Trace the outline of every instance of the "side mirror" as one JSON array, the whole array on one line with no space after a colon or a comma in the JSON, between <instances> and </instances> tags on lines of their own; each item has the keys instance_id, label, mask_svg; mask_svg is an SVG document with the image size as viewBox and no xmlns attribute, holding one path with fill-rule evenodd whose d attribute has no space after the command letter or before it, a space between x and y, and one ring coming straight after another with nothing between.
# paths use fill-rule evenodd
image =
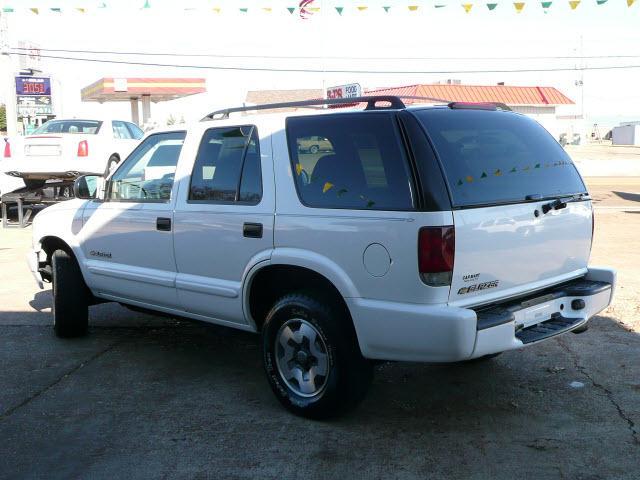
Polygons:
<instances>
[{"instance_id":1,"label":"side mirror","mask_svg":"<svg viewBox=\"0 0 640 480\"><path fill-rule=\"evenodd\" d=\"M84 199L90 199L101 198L103 194L103 190L104 180L102 176L94 175L83 175L76 179L73 186L73 190L75 198Z\"/></svg>"}]
</instances>

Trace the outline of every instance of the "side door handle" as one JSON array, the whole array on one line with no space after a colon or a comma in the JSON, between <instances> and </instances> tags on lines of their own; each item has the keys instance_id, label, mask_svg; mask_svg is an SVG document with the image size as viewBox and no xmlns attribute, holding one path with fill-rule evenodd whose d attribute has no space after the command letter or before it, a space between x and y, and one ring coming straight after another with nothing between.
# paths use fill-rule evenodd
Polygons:
<instances>
[{"instance_id":1,"label":"side door handle","mask_svg":"<svg viewBox=\"0 0 640 480\"><path fill-rule=\"evenodd\" d=\"M243 228L243 236L249 238L262 238L263 234L263 225L260 223L244 223Z\"/></svg>"},{"instance_id":2,"label":"side door handle","mask_svg":"<svg viewBox=\"0 0 640 480\"><path fill-rule=\"evenodd\" d=\"M159 217L157 219L156 227L158 231L171 231L171 218Z\"/></svg>"}]
</instances>

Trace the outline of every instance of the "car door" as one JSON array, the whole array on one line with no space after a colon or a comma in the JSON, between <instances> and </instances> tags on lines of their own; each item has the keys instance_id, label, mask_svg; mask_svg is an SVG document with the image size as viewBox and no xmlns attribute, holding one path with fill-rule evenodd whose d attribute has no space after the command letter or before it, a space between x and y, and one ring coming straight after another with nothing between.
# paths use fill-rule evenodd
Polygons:
<instances>
[{"instance_id":1,"label":"car door","mask_svg":"<svg viewBox=\"0 0 640 480\"><path fill-rule=\"evenodd\" d=\"M173 251L172 215L177 189L174 183L175 170L186 134L183 130L150 135L138 146L107 182L104 199L92 201L84 211L84 223L81 235L81 244L89 277L88 282L101 297L137 304L173 308L178 305L175 284L176 269Z\"/></svg>"},{"instance_id":2,"label":"car door","mask_svg":"<svg viewBox=\"0 0 640 480\"><path fill-rule=\"evenodd\" d=\"M176 284L179 299L185 311L219 323L246 324L242 306L242 279L248 268L260 261L268 259L273 247L273 226L275 205L270 137L259 137L257 127L250 125L210 127L203 131L192 169L181 171L182 182L175 212L174 241L177 271Z\"/></svg>"}]
</instances>

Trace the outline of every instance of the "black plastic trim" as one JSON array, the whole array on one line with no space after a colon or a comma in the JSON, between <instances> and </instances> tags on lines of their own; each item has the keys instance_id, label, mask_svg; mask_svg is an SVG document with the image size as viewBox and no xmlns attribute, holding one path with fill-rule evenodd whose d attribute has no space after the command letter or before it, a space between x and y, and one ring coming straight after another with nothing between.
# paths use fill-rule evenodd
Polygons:
<instances>
[{"instance_id":1,"label":"black plastic trim","mask_svg":"<svg viewBox=\"0 0 640 480\"><path fill-rule=\"evenodd\" d=\"M554 314L549 320L523 329L516 333L516 337L524 344L528 344L552 337L569 331L577 327L581 324L586 322L586 320L582 318L575 318L565 317L559 314Z\"/></svg>"},{"instance_id":2,"label":"black plastic trim","mask_svg":"<svg viewBox=\"0 0 640 480\"><path fill-rule=\"evenodd\" d=\"M560 285L552 287L541 292L537 292L529 296L521 297L515 300L510 300L503 303L481 308L476 310L477 316L477 330L482 330L504 324L513 321L515 312L546 302L565 297L585 297L592 296L612 288L611 284L604 282L591 281L580 278Z\"/></svg>"}]
</instances>

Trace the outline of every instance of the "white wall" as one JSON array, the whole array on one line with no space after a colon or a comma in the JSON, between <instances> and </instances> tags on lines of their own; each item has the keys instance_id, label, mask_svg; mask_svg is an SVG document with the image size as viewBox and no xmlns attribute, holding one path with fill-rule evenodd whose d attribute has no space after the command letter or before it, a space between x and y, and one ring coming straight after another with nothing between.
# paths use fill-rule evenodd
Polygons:
<instances>
[{"instance_id":1,"label":"white wall","mask_svg":"<svg viewBox=\"0 0 640 480\"><path fill-rule=\"evenodd\" d=\"M612 131L612 145L633 145L640 146L640 125L635 125L626 125L622 126L614 127Z\"/></svg>"}]
</instances>

